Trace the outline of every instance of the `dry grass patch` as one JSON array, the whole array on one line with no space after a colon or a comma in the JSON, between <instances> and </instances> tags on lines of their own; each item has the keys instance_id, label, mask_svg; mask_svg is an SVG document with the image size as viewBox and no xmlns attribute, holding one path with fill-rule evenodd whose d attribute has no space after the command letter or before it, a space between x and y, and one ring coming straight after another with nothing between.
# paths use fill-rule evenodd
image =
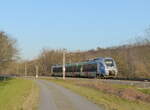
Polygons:
<instances>
[{"instance_id":1,"label":"dry grass patch","mask_svg":"<svg viewBox=\"0 0 150 110\"><path fill-rule=\"evenodd\" d=\"M29 95L27 96L25 101L22 107L23 110L37 110L38 105L37 107L38 103L39 97L39 89L36 85L32 84L32 89L30 91Z\"/></svg>"},{"instance_id":2,"label":"dry grass patch","mask_svg":"<svg viewBox=\"0 0 150 110\"><path fill-rule=\"evenodd\" d=\"M138 90L137 88L130 86L123 87L121 88L113 86L113 84L104 83L99 81L91 82L83 81L75 82L74 80L74 84L81 86L93 88L109 94L115 95L128 100L135 101L139 100L140 101L150 102L150 95L148 94L146 94Z\"/></svg>"}]
</instances>

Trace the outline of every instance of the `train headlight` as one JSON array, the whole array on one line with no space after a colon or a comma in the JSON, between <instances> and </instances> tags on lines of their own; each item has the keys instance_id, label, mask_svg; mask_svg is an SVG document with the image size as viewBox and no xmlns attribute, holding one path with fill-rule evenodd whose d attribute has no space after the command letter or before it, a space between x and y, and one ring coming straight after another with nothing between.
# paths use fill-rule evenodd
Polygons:
<instances>
[{"instance_id":1,"label":"train headlight","mask_svg":"<svg viewBox=\"0 0 150 110\"><path fill-rule=\"evenodd\" d=\"M109 75L109 70L106 69L105 74L108 75Z\"/></svg>"}]
</instances>

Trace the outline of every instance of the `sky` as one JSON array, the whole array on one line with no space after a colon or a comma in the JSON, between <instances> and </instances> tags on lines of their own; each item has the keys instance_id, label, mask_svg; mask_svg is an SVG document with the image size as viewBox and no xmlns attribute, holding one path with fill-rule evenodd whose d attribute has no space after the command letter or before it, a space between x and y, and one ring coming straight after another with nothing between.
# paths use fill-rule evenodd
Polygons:
<instances>
[{"instance_id":1,"label":"sky","mask_svg":"<svg viewBox=\"0 0 150 110\"><path fill-rule=\"evenodd\" d=\"M10 36L18 40L17 46L21 52L19 53L23 59L31 59L39 55L43 48L48 48L52 49L65 48L72 51L79 50L86 50L98 47L108 47L120 45L129 40L133 38L146 29L150 24L150 0L0 0L0 30L6 32Z\"/></svg>"}]
</instances>

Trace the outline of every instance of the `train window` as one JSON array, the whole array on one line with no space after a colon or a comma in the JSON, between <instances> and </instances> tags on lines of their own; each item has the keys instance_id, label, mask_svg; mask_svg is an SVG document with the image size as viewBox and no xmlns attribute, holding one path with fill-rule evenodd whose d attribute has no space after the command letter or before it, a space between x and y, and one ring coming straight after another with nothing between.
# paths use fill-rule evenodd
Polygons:
<instances>
[{"instance_id":1,"label":"train window","mask_svg":"<svg viewBox=\"0 0 150 110\"><path fill-rule=\"evenodd\" d=\"M66 72L73 72L74 71L72 66L68 66L67 68L66 66Z\"/></svg>"},{"instance_id":2,"label":"train window","mask_svg":"<svg viewBox=\"0 0 150 110\"><path fill-rule=\"evenodd\" d=\"M54 69L53 67L53 72L62 72L62 67L55 67Z\"/></svg>"},{"instance_id":3,"label":"train window","mask_svg":"<svg viewBox=\"0 0 150 110\"><path fill-rule=\"evenodd\" d=\"M112 59L105 59L105 62L106 66L110 67L114 66L114 63Z\"/></svg>"},{"instance_id":4,"label":"train window","mask_svg":"<svg viewBox=\"0 0 150 110\"><path fill-rule=\"evenodd\" d=\"M83 65L83 72L93 72L97 71L97 64L85 64L87 65Z\"/></svg>"},{"instance_id":5,"label":"train window","mask_svg":"<svg viewBox=\"0 0 150 110\"><path fill-rule=\"evenodd\" d=\"M93 72L97 71L97 64L85 64L87 65L82 65L82 69L83 67L82 71L85 72ZM81 65L76 65L72 66L67 66L66 68L66 72L81 72ZM62 67L55 67L54 69L53 67L53 72L57 72L56 73L58 72L62 72Z\"/></svg>"}]
</instances>

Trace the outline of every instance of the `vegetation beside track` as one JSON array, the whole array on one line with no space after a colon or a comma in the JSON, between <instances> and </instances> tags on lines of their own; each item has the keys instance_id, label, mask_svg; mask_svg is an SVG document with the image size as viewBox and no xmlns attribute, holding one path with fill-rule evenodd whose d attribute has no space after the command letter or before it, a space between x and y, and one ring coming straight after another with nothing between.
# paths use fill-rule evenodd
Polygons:
<instances>
[{"instance_id":1,"label":"vegetation beside track","mask_svg":"<svg viewBox=\"0 0 150 110\"><path fill-rule=\"evenodd\" d=\"M144 36L141 36L139 41L136 39L134 43L112 47L107 48L103 48L97 47L96 49L92 49L85 51L71 51L67 50L65 56L66 54L66 64L73 63L81 62L86 61L90 59L102 57L109 57L113 58L116 62L118 70L118 75L116 76L120 78L118 79L133 80L141 80L141 81L145 80L150 81L150 59L150 33L150 28L148 28L147 31ZM24 75L24 65L31 65L29 66L28 67L28 75L32 76L35 75L35 66L38 65L39 75L42 76L48 76L53 73L51 73L51 67L56 64L62 64L63 56L64 49L49 49L47 48L43 49L36 59L26 61L18 63L18 62L13 63L8 73L16 73L17 68L19 67L18 72L19 73L23 73L18 75Z\"/></svg>"},{"instance_id":2,"label":"vegetation beside track","mask_svg":"<svg viewBox=\"0 0 150 110\"><path fill-rule=\"evenodd\" d=\"M66 81L59 79L46 79L48 80L56 83L65 87L83 96L84 96L93 102L103 107L107 110L149 110L150 106L149 100L141 100L137 98L138 99L133 100L129 98L128 100L128 95L126 96L125 94L131 92L130 90L132 90L132 95L136 93L137 94L141 94L143 93L145 97L147 94L144 89L139 89L133 86L128 86L124 85L124 86L117 84L110 84L108 85L103 83L93 82L88 81L74 80L64 80ZM112 94L114 90L115 93L115 90L121 90L125 92L123 92L125 96L125 97L120 96L117 94ZM150 89L146 89L146 91L150 91ZM94 86L94 84L97 84L97 86ZM98 88L100 87L104 89L102 89ZM110 85L111 85L111 87L109 86ZM142 91L144 92L139 92ZM92 82L92 86L91 84Z\"/></svg>"},{"instance_id":3,"label":"vegetation beside track","mask_svg":"<svg viewBox=\"0 0 150 110\"><path fill-rule=\"evenodd\" d=\"M145 88L143 89L139 88L138 90L146 94L149 94L150 96L150 88Z\"/></svg>"},{"instance_id":4,"label":"vegetation beside track","mask_svg":"<svg viewBox=\"0 0 150 110\"><path fill-rule=\"evenodd\" d=\"M36 109L37 105L38 97L38 89L34 82L30 80L22 79L8 79L10 80L0 81L0 110L32 110Z\"/></svg>"}]
</instances>

